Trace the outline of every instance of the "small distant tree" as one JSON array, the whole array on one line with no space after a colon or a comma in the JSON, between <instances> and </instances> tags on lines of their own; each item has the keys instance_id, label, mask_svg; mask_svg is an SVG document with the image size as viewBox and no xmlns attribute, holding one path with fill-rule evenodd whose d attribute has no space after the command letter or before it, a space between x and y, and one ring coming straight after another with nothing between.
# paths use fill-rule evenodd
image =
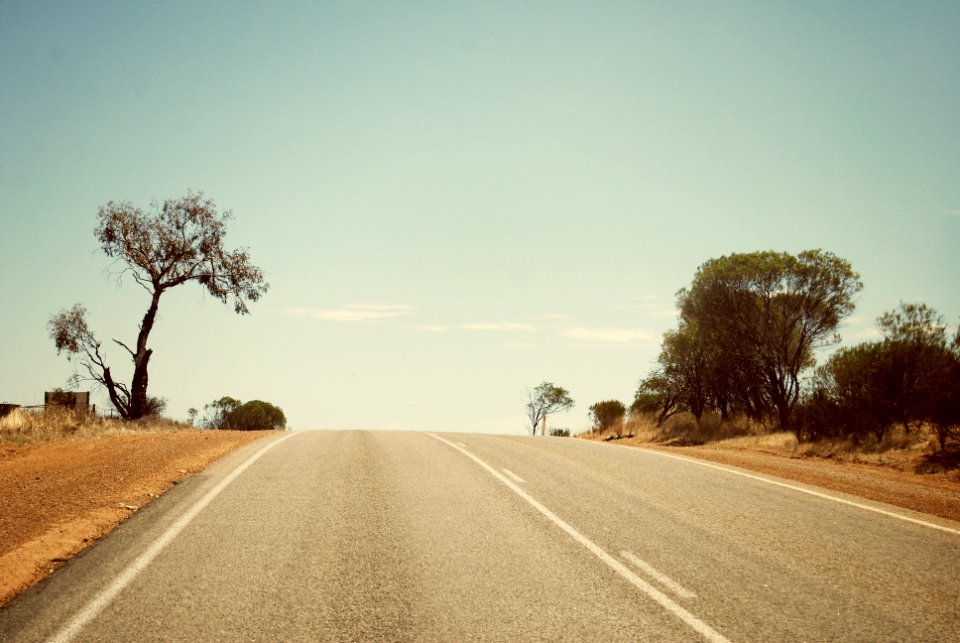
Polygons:
<instances>
[{"instance_id":1,"label":"small distant tree","mask_svg":"<svg viewBox=\"0 0 960 643\"><path fill-rule=\"evenodd\" d=\"M593 430L598 432L603 431L613 426L622 420L626 412L626 408L624 404L616 400L605 400L594 404L589 407L589 415L593 425Z\"/></svg>"},{"instance_id":2,"label":"small distant tree","mask_svg":"<svg viewBox=\"0 0 960 643\"><path fill-rule=\"evenodd\" d=\"M230 397L224 397L204 406L208 418L204 423L205 428L228 430L267 430L284 429L286 425L286 419L282 409L270 403L258 400L254 400L244 403Z\"/></svg>"},{"instance_id":3,"label":"small distant tree","mask_svg":"<svg viewBox=\"0 0 960 643\"><path fill-rule=\"evenodd\" d=\"M153 352L147 344L157 316L161 296L170 289L193 281L204 287L208 293L224 303L232 302L235 313L248 314L247 302L257 301L268 289L262 271L252 263L246 250L227 251L224 246L226 223L231 217L231 212L218 213L213 202L201 193L164 201L161 206L153 205L153 212L147 213L127 202L110 202L99 209L96 236L105 255L122 261L125 266L118 275L118 282L128 275L149 294L150 302L141 323L135 344L131 346L117 339L112 341L128 353L133 366L133 375L129 384L119 381L109 367L101 345L87 323L85 307L78 304L53 316L49 322L49 330L58 352L66 352L70 359L77 359L82 369L74 375L73 381L92 381L104 387L121 417L130 421L155 412L148 395L148 365Z\"/></svg>"},{"instance_id":4,"label":"small distant tree","mask_svg":"<svg viewBox=\"0 0 960 643\"><path fill-rule=\"evenodd\" d=\"M529 393L526 408L528 417L531 423L532 434L536 435L538 425L551 413L567 410L573 407L575 403L568 391L549 382L543 382Z\"/></svg>"}]
</instances>

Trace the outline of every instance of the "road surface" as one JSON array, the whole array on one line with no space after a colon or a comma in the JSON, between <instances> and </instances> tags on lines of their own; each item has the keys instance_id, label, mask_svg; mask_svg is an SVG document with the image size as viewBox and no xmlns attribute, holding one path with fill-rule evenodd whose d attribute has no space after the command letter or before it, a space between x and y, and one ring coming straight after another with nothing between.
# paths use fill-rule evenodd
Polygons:
<instances>
[{"instance_id":1,"label":"road surface","mask_svg":"<svg viewBox=\"0 0 960 643\"><path fill-rule=\"evenodd\" d=\"M92 548L0 611L0 641L646 641L960 641L960 524L804 486L643 450L561 438L428 433L319 431L281 434L245 447L152 503Z\"/></svg>"}]
</instances>

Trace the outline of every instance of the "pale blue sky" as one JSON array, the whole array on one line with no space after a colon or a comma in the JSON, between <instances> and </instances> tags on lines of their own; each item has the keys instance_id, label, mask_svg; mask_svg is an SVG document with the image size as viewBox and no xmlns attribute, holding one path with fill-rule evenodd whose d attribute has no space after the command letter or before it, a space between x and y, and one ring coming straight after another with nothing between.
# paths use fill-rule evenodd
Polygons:
<instances>
[{"instance_id":1,"label":"pale blue sky","mask_svg":"<svg viewBox=\"0 0 960 643\"><path fill-rule=\"evenodd\" d=\"M4 0L0 13L0 402L40 403L43 391L64 384L72 369L47 336L46 319L61 309L82 301L100 338L132 340L146 305L145 294L130 281L118 289L92 235L97 207L113 199L140 204L201 190L235 215L227 242L248 247L273 287L242 319L192 285L165 295L152 339L151 393L167 397L174 417L223 395L276 402L296 428L384 428L523 432L525 390L546 379L569 388L578 406L550 423L585 429L589 404L610 397L627 403L658 355L660 334L674 326L673 299L703 261L734 251L824 249L849 259L866 282L855 316L843 331L848 342L870 335L875 317L904 300L927 302L956 324L960 311L960 37L960 2L363 3L35 2ZM120 350L109 352L116 371L126 368Z\"/></svg>"}]
</instances>

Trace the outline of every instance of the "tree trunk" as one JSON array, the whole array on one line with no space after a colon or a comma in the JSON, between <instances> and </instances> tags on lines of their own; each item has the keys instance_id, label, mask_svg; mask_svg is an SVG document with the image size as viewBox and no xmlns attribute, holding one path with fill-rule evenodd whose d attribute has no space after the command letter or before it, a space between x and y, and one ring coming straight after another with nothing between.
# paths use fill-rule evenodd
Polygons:
<instances>
[{"instance_id":1,"label":"tree trunk","mask_svg":"<svg viewBox=\"0 0 960 643\"><path fill-rule=\"evenodd\" d=\"M155 322L159 299L163 291L157 288L152 296L151 303L142 321L138 337L136 353L134 355L134 371L130 389L131 399L128 419L134 420L145 416L149 411L147 391L148 383L148 363L153 351L147 348L147 340Z\"/></svg>"},{"instance_id":2,"label":"tree trunk","mask_svg":"<svg viewBox=\"0 0 960 643\"><path fill-rule=\"evenodd\" d=\"M120 396L120 392L117 387L113 379L109 368L103 368L104 381L111 401L118 412L123 419L129 419L130 408L129 407L129 400L123 401Z\"/></svg>"},{"instance_id":3,"label":"tree trunk","mask_svg":"<svg viewBox=\"0 0 960 643\"><path fill-rule=\"evenodd\" d=\"M776 403L778 415L779 427L782 430L791 430L791 417L791 408L789 404L786 400L777 400Z\"/></svg>"}]
</instances>

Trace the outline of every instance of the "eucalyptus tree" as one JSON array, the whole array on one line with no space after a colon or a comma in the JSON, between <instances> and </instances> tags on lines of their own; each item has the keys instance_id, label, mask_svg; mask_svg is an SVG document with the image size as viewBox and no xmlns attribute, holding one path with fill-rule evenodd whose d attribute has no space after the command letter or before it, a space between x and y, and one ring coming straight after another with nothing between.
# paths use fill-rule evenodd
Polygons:
<instances>
[{"instance_id":1,"label":"eucalyptus tree","mask_svg":"<svg viewBox=\"0 0 960 643\"><path fill-rule=\"evenodd\" d=\"M735 254L709 260L700 266L690 287L677 293L682 322L696 325L713 351L714 358L730 368L741 400L749 406L769 406L782 428L789 428L792 411L800 396L800 372L814 365L814 350L840 340L836 332L840 322L854 310L854 297L863 288L859 276L847 261L831 253L820 250L808 250L795 255L771 251Z\"/></svg>"},{"instance_id":2,"label":"eucalyptus tree","mask_svg":"<svg viewBox=\"0 0 960 643\"><path fill-rule=\"evenodd\" d=\"M83 369L74 374L74 381L92 381L104 387L117 411L125 419L137 419L150 413L150 402L147 394L149 362L153 352L147 344L154 326L162 295L175 287L195 281L211 295L225 304L230 303L237 314L248 314L248 302L255 302L269 290L262 271L251 262L247 249L225 250L226 222L232 217L230 211L218 212L213 201L198 193L152 205L148 213L127 202L110 202L100 208L95 234L104 253L125 265L117 275L118 283L127 275L149 295L149 305L140 323L135 343L131 345L115 338L113 342L124 350L132 362L133 372L129 385L119 380L108 365L103 346L87 324L85 307L78 304L55 315L49 321L50 334L58 350L77 360Z\"/></svg>"}]
</instances>

